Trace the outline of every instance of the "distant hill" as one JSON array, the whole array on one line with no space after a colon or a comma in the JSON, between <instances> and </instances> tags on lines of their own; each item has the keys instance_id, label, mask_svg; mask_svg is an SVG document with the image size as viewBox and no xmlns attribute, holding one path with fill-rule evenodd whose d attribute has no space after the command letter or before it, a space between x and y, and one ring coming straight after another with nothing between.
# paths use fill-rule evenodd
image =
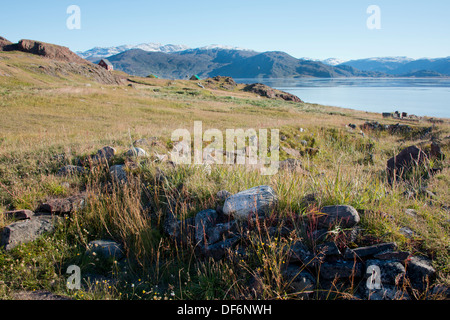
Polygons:
<instances>
[{"instance_id":1,"label":"distant hill","mask_svg":"<svg viewBox=\"0 0 450 320\"><path fill-rule=\"evenodd\" d=\"M290 78L313 77L329 78L338 77L379 77L388 75L377 72L363 72L348 66L332 66L316 61L297 59L283 52L265 52L261 53L249 50L227 49L216 47L211 49L207 48L190 49L178 52L167 53L157 52L149 52L135 49L126 51L108 58L115 68L133 75L143 76L154 74L164 78L174 78L183 79L197 73L200 77L229 76L236 78Z\"/></svg>"},{"instance_id":2,"label":"distant hill","mask_svg":"<svg viewBox=\"0 0 450 320\"><path fill-rule=\"evenodd\" d=\"M144 43L137 45L126 45L104 48L97 47L83 52L76 52L79 56L92 62L97 62L102 58L107 57L113 64L116 69L135 75L143 76L154 74L164 78L176 78L181 79L197 74L203 77L222 75L240 78L286 78L319 77L324 78L347 77L439 77L450 76L450 58L426 59L420 59L416 60L408 57L379 57L346 61L336 58L322 60L311 58L295 58L281 51L263 52L258 52L242 48L220 45L211 45L198 48L190 48L184 45L180 45L153 43Z\"/></svg>"},{"instance_id":3,"label":"distant hill","mask_svg":"<svg viewBox=\"0 0 450 320\"><path fill-rule=\"evenodd\" d=\"M90 61L94 61L124 52L129 50L138 49L150 52L163 52L167 53L181 51L189 49L189 47L184 45L173 45L171 44L163 45L159 43L143 43L138 45L125 45L109 47L96 47L86 51L82 52L76 52L79 56L85 59Z\"/></svg>"},{"instance_id":4,"label":"distant hill","mask_svg":"<svg viewBox=\"0 0 450 320\"><path fill-rule=\"evenodd\" d=\"M408 57L385 57L383 58L374 58L353 60L345 62L339 65L346 65L365 71L370 71L383 72L395 76L419 76L419 74L423 74L423 76L437 76L435 77L444 76L450 76L450 57L431 59L425 58L416 60Z\"/></svg>"}]
</instances>

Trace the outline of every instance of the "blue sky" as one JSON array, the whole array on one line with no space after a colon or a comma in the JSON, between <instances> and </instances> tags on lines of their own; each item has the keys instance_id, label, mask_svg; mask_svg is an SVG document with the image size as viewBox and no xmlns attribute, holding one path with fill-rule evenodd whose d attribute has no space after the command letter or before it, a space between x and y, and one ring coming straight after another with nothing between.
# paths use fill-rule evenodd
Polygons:
<instances>
[{"instance_id":1,"label":"blue sky","mask_svg":"<svg viewBox=\"0 0 450 320\"><path fill-rule=\"evenodd\" d=\"M15 0L2 3L0 13L0 35L14 42L23 39L34 39L66 46L75 51L83 51L96 46L111 46L152 42L167 44L183 44L194 47L216 44L230 45L262 51L282 50L297 58L306 57L322 59L331 57L350 59L383 56L408 56L413 58L450 56L450 0L407 0L344 0L340 1L324 0L309 1L297 0L232 0L223 1L187 0L156 1L152 0L52 0L29 1ZM69 30L65 23L69 16L66 12L68 5L78 5L81 10L81 30ZM381 10L381 30L368 30L366 23L370 15L366 11L369 5L378 5Z\"/></svg>"}]
</instances>

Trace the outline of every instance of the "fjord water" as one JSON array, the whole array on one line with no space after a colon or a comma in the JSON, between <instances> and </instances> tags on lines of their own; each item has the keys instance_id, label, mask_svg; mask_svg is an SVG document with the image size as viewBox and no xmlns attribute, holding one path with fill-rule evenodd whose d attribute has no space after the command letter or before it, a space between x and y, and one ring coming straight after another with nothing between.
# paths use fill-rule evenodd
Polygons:
<instances>
[{"instance_id":1,"label":"fjord water","mask_svg":"<svg viewBox=\"0 0 450 320\"><path fill-rule=\"evenodd\" d=\"M342 78L328 79L308 78L306 79L236 79L236 82L245 83L259 82L280 90L294 94L306 102L373 112L391 112L398 111L419 116L450 118L450 78Z\"/></svg>"}]
</instances>

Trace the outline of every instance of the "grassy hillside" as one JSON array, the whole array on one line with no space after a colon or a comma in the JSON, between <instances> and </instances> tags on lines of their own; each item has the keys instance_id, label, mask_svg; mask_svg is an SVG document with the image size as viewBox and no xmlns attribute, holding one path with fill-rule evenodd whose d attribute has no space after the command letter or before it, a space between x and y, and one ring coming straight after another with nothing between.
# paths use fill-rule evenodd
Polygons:
<instances>
[{"instance_id":1,"label":"grassy hillside","mask_svg":"<svg viewBox=\"0 0 450 320\"><path fill-rule=\"evenodd\" d=\"M400 249L431 258L437 273L434 284L450 285L449 233L450 179L450 126L449 122L401 121L411 127L410 132L391 134L385 131L360 130L358 126L370 121L394 125L398 120L381 118L381 114L266 98L244 91L241 86L228 87L216 82L171 80L130 77L126 84L105 84L73 64L54 61L29 54L0 51L0 212L17 209L35 210L43 202L56 198L65 198L82 192L88 195L85 207L64 217L55 232L8 251L0 248L0 298L11 299L19 292L48 291L75 299L236 299L257 298L270 299L303 298L303 292L294 291L283 275L286 260L285 247L306 235L295 223L291 235L266 239L264 230L250 234L247 239L247 258L230 251L229 259L217 261L197 256L194 246L176 244L163 230L168 211L180 218L192 217L195 213L221 204L216 193L222 189L234 193L259 185L270 185L280 198L273 220L288 218L297 223L327 205L347 204L356 208L361 216L361 235L351 246L395 241ZM281 130L281 160L292 158L288 150L296 150L303 169L295 172L282 171L272 176L262 176L255 170L239 166L215 165L208 175L203 167L176 165L157 161L159 155L166 154L172 149L171 132L183 127L193 132L194 121L203 121L203 129L274 128ZM440 168L434 175L414 171L407 180L389 184L386 175L386 161L403 148L415 144L429 149L431 138L439 141L446 158L427 163L424 169L427 173ZM125 259L105 261L85 254L89 242L98 239L114 240L124 246ZM331 283L329 287L317 286L310 297L316 299L338 299L357 298L358 284ZM112 146L118 151L107 166L91 166L81 161L105 146ZM83 277L81 290L68 290L66 268L74 264L80 266ZM108 168L115 164L126 164L129 184L120 185L111 180ZM81 163L87 171L82 175L62 176L57 174L61 166ZM422 292L407 289L410 297L416 299L439 299L432 289ZM137 159L125 155L131 146L142 147L149 156ZM0 229L13 221L0 215ZM412 236L404 233L405 227L414 232ZM349 128L348 124L356 124L356 129ZM421 134L430 128L431 134Z\"/></svg>"}]
</instances>

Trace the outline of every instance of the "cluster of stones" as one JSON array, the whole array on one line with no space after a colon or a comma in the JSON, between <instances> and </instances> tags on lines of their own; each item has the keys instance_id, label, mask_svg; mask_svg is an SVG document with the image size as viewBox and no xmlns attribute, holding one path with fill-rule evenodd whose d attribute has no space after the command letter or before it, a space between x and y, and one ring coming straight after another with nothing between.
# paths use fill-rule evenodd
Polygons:
<instances>
[{"instance_id":1,"label":"cluster of stones","mask_svg":"<svg viewBox=\"0 0 450 320\"><path fill-rule=\"evenodd\" d=\"M408 280L413 289L422 290L432 282L435 272L431 262L427 257L412 256L410 252L398 251L396 243L381 243L369 246L350 248L346 245L354 242L359 231L358 225L360 217L356 209L346 205L324 206L319 213L307 218L305 223L310 239L304 239L290 243L287 263L283 274L294 292L305 292L306 297L318 287L330 287L332 282L337 279L350 283L359 283L359 292L354 295L366 299L409 299L409 294L401 288ZM224 202L223 206L198 212L194 217L180 221L173 216L166 221L165 230L175 241L193 244L200 254L218 260L229 257L230 252L238 252L240 257L246 257L245 240L248 234L249 226L257 220L262 224L269 221L269 215L277 207L278 197L270 186L258 186L233 195L223 189L217 195L217 199ZM286 236L292 232L294 228L269 226L269 234L275 237ZM332 230L339 226L341 236L336 236ZM373 274L375 269L380 274ZM312 248L306 244L314 244Z\"/></svg>"}]
</instances>

